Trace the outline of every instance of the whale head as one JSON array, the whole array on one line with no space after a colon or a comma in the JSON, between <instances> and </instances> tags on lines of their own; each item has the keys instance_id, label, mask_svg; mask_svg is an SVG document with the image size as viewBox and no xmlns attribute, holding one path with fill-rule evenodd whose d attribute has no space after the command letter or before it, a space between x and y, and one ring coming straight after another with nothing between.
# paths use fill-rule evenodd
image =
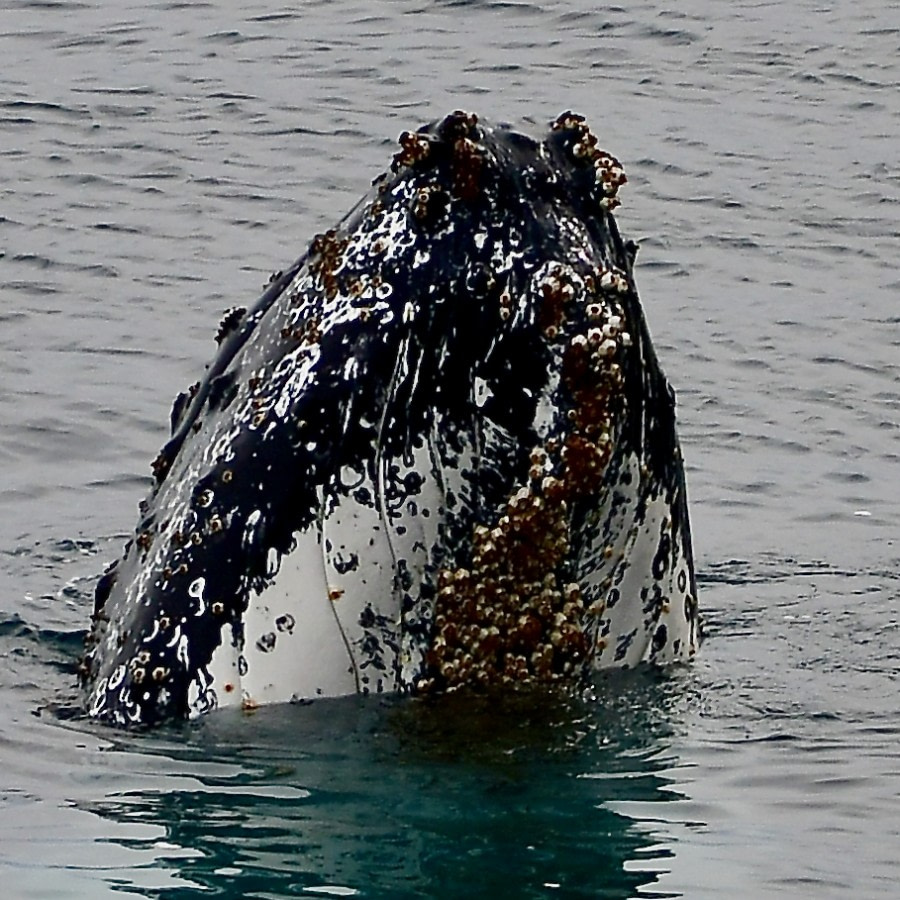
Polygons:
<instances>
[{"instance_id":1,"label":"whale head","mask_svg":"<svg viewBox=\"0 0 900 900\"><path fill-rule=\"evenodd\" d=\"M217 707L380 691L429 692L534 682L576 682L592 669L689 660L699 644L697 604L682 458L676 434L674 396L653 350L632 274L636 247L621 238L613 216L625 172L577 114L562 114L541 140L458 112L415 132L404 132L388 170L337 227L315 237L304 255L274 279L254 307L232 310L219 327L217 352L203 379L174 403L171 437L154 463L154 485L122 558L100 579L82 672L88 715L121 725L197 715Z\"/></svg>"}]
</instances>

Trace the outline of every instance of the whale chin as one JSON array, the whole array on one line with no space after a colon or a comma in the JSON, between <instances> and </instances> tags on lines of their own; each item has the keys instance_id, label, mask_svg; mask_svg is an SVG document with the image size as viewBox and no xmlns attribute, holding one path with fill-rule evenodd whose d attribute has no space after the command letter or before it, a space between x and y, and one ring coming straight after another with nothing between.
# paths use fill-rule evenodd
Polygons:
<instances>
[{"instance_id":1,"label":"whale chin","mask_svg":"<svg viewBox=\"0 0 900 900\"><path fill-rule=\"evenodd\" d=\"M452 691L461 687L556 683L575 686L594 669L688 660L699 646L699 626L683 465L675 428L674 397L655 356L634 283L635 245L622 240L612 214L625 173L577 114L560 115L542 141L460 112L402 136L388 171L374 180L371 192L334 229L315 237L305 255L274 278L254 307L229 311L216 334L219 348L203 379L174 402L171 435L153 465L155 483L123 556L99 581L81 674L88 715L120 725L194 716L214 709L355 693Z\"/></svg>"}]
</instances>

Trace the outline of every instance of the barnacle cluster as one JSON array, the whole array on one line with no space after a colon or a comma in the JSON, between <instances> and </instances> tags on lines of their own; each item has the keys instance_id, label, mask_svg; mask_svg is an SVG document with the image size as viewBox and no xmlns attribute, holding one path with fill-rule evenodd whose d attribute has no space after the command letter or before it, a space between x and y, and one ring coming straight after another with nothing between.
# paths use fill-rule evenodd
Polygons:
<instances>
[{"instance_id":1,"label":"barnacle cluster","mask_svg":"<svg viewBox=\"0 0 900 900\"><path fill-rule=\"evenodd\" d=\"M595 650L586 636L597 632L589 623L606 612L603 601L586 606L580 585L574 580L571 561L572 509L578 501L597 494L612 454L616 422L621 412L623 377L620 362L622 350L632 344L614 295L629 288L625 276L604 267L580 274L568 265L553 263L533 284L538 324L552 352L561 359L561 379L557 398L564 424L531 453L527 480L511 494L493 522L473 527L471 560L465 567L443 568L438 573L434 623L435 635L428 659L430 671L418 689L454 689L467 684L481 685L555 681L578 676Z\"/></svg>"},{"instance_id":2,"label":"barnacle cluster","mask_svg":"<svg viewBox=\"0 0 900 900\"><path fill-rule=\"evenodd\" d=\"M394 155L391 165L391 171L397 172L404 167L412 167L423 162L428 158L431 147L431 138L417 132L403 131L399 137L400 150Z\"/></svg>"},{"instance_id":3,"label":"barnacle cluster","mask_svg":"<svg viewBox=\"0 0 900 900\"><path fill-rule=\"evenodd\" d=\"M337 270L340 266L344 252L349 242L347 238L339 238L336 229L331 229L314 237L309 249L310 260L308 266L310 272L318 277L327 299L332 300L338 295L340 288L336 275Z\"/></svg>"},{"instance_id":4,"label":"barnacle cluster","mask_svg":"<svg viewBox=\"0 0 900 900\"><path fill-rule=\"evenodd\" d=\"M215 338L217 344L221 344L232 332L236 330L240 323L246 313L246 308L242 307L232 307L225 314L219 325Z\"/></svg>"},{"instance_id":5,"label":"barnacle cluster","mask_svg":"<svg viewBox=\"0 0 900 900\"><path fill-rule=\"evenodd\" d=\"M623 168L617 159L606 151L599 148L597 138L590 129L583 116L570 112L566 112L559 116L552 126L554 131L566 133L568 150L576 164L594 166L595 180L601 191L600 204L604 209L611 211L620 205L617 195L619 188L628 181Z\"/></svg>"}]
</instances>

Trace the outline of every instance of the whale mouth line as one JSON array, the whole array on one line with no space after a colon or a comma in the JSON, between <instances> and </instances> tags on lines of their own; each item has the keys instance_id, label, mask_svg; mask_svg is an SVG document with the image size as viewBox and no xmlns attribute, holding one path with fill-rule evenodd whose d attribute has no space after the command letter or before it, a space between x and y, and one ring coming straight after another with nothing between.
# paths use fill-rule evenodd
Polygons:
<instances>
[{"instance_id":1,"label":"whale mouth line","mask_svg":"<svg viewBox=\"0 0 900 900\"><path fill-rule=\"evenodd\" d=\"M118 726L194 716L214 709L355 693L423 693L526 684L577 684L593 670L691 659L700 639L686 489L671 389L658 363L634 283L635 244L622 240L613 216L626 173L578 114L562 113L541 141L459 110L414 132L403 132L389 168L338 226L316 236L302 256L273 278L255 305L226 312L215 337L219 348L203 379L175 400L171 435L153 465L154 485L125 553L100 579L81 674L88 714Z\"/></svg>"}]
</instances>

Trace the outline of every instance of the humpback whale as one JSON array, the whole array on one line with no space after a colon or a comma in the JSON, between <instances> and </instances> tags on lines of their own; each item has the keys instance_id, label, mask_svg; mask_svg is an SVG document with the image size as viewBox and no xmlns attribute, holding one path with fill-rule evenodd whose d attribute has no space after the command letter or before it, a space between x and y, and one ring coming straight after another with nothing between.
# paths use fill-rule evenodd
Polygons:
<instances>
[{"instance_id":1,"label":"humpback whale","mask_svg":"<svg viewBox=\"0 0 900 900\"><path fill-rule=\"evenodd\" d=\"M229 310L216 334L218 349L203 378L174 402L170 438L153 464L154 483L123 555L99 580L80 675L88 715L119 726L198 716L213 709L367 692L427 693L527 683L577 683L594 669L687 661L698 649L700 633L683 463L675 426L675 397L654 352L632 275L637 246L621 238L613 214L626 175L579 114L563 113L540 140L459 110L415 132L404 132L388 169L337 227L316 236L300 259L274 277L254 307Z\"/></svg>"}]
</instances>

